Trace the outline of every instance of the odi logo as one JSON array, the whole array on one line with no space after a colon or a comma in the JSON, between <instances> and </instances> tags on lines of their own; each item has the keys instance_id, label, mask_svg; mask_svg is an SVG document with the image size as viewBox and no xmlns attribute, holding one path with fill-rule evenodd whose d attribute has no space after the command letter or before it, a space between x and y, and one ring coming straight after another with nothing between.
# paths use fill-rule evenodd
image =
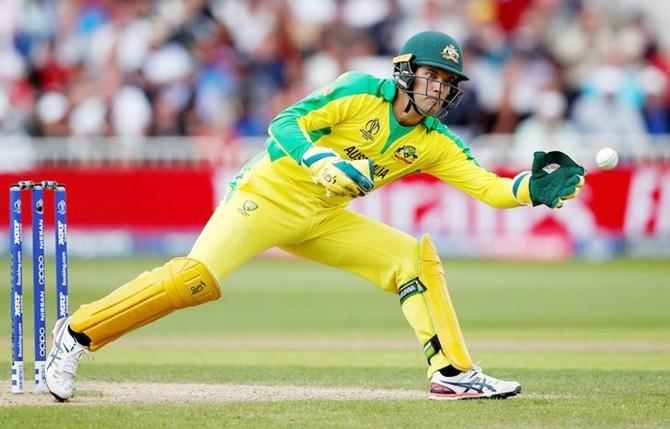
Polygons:
<instances>
[{"instance_id":1,"label":"odi logo","mask_svg":"<svg viewBox=\"0 0 670 429\"><path fill-rule=\"evenodd\" d=\"M380 130L380 126L379 119L375 118L366 122L364 128L360 129L361 134L364 139L370 141L374 140L374 138Z\"/></svg>"}]
</instances>

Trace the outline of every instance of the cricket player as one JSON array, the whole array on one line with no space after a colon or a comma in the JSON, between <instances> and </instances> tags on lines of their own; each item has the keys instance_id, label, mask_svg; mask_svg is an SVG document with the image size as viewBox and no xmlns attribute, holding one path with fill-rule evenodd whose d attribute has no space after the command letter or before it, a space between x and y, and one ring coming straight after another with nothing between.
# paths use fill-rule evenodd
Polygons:
<instances>
[{"instance_id":1,"label":"cricket player","mask_svg":"<svg viewBox=\"0 0 670 429\"><path fill-rule=\"evenodd\" d=\"M496 208L511 208L525 205L561 207L566 199L575 197L584 183L585 170L561 152L535 152L532 169L511 178L499 177L478 164L465 144L438 119L457 105L463 93L458 84L468 78L464 73L461 47L453 38L440 32L428 31L411 36L394 60L394 79L380 79L357 72L345 73L332 83L284 110L271 122L265 150L246 164L230 184L226 194L187 256L173 259L164 265L144 273L99 300L80 307L71 317L58 320L54 328L54 344L47 361L46 379L49 390L61 402L73 396L75 375L80 358L89 351L94 351L125 334L181 308L203 304L221 297L220 282L235 269L261 251L277 246L289 253L358 274L386 292L398 294L400 306L427 359L430 399L505 398L522 392L519 382L500 380L485 374L472 362L448 290L442 263L428 234L419 239L347 209L349 202L404 176L420 172L429 174Z\"/></svg>"}]
</instances>

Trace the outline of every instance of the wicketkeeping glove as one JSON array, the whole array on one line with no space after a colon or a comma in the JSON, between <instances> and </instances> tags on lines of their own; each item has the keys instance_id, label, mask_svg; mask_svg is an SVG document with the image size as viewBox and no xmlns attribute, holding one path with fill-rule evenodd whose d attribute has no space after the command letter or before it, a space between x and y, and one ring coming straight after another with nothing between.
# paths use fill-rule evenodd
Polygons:
<instances>
[{"instance_id":1,"label":"wicketkeeping glove","mask_svg":"<svg viewBox=\"0 0 670 429\"><path fill-rule=\"evenodd\" d=\"M522 172L513 179L513 192L515 197L520 203L535 206L543 204L551 208L559 208L563 206L565 200L575 198L579 193L585 182L584 177L586 173L585 169L576 163L567 155L559 151L545 152L539 151L534 153L534 159L531 171Z\"/></svg>"},{"instance_id":2,"label":"wicketkeeping glove","mask_svg":"<svg viewBox=\"0 0 670 429\"><path fill-rule=\"evenodd\" d=\"M343 196L348 195L355 198L366 195L374 186L373 164L371 160L365 159L352 161L344 160L332 150L315 146L306 151L302 158L301 164L308 170L314 182L325 187L327 196Z\"/></svg>"}]
</instances>

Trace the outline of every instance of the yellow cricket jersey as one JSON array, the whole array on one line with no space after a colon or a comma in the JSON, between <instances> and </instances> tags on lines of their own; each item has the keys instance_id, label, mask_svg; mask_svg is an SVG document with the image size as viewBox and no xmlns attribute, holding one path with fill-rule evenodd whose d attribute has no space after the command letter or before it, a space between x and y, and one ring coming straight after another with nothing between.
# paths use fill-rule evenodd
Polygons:
<instances>
[{"instance_id":1,"label":"yellow cricket jersey","mask_svg":"<svg viewBox=\"0 0 670 429\"><path fill-rule=\"evenodd\" d=\"M418 124L407 127L398 123L393 113L392 104L398 90L391 79L380 79L359 72L347 72L329 85L284 110L270 123L266 151L249 163L231 185L234 189L248 172L253 173L256 188L268 186L277 192L288 195L297 192L306 196L312 195L327 205L346 204L352 197L326 197L322 186L313 183L307 170L300 165L303 154L313 145L332 149L344 159L353 160L367 158L374 162L374 190L407 175L420 172L430 174L480 200L494 207L504 208L520 206L513 195L511 179L499 177L477 164L468 147L452 132L436 118L426 117Z\"/></svg>"}]
</instances>

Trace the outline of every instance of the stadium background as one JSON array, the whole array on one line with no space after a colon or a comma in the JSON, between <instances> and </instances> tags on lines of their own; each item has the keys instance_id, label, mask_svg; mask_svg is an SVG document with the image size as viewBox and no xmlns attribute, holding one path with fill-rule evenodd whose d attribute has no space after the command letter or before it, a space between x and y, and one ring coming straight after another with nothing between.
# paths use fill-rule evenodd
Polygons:
<instances>
[{"instance_id":1,"label":"stadium background","mask_svg":"<svg viewBox=\"0 0 670 429\"><path fill-rule=\"evenodd\" d=\"M492 0L459 1L361 0L307 0L27 1L0 0L0 184L7 185L18 178L57 179L69 186L70 248L74 256L87 257L185 253L206 221L235 170L263 146L268 121L283 108L351 68L390 78L390 59L409 35L425 29L442 29L462 42L470 81L461 107L447 117L447 124L468 143L482 164L505 175L529 168L533 150L565 150L590 169L585 194L557 212L542 208L495 211L426 176L413 176L353 203L355 209L417 235L431 231L442 253L449 256L559 259L577 257L599 260L619 256L670 258L670 33L670 4L650 1ZM613 146L621 153L622 166L611 172L598 172L593 163L596 150L604 146ZM1 212L0 222L7 223L7 212Z\"/></svg>"},{"instance_id":2,"label":"stadium background","mask_svg":"<svg viewBox=\"0 0 670 429\"><path fill-rule=\"evenodd\" d=\"M390 78L390 58L410 33L431 28L446 30L465 43L467 72L472 76L464 103L448 120L484 165L509 175L529 167L533 145L566 150L590 170L584 194L559 211L533 207L498 212L424 176L413 176L355 202L355 208L414 234L431 231L440 246L452 296L473 358L492 376L521 381L525 392L513 400L438 404L426 400L425 358L398 306L397 296L381 293L366 281L340 270L297 259L256 258L225 279L221 301L180 311L125 336L80 365L76 395L66 407L46 395L10 395L10 318L0 316L0 411L3 427L251 427L400 427L468 427L599 428L670 427L670 287L670 163L668 129L669 2L649 0L571 1L531 0L286 0L282 1L0 0L0 186L20 178L55 178L69 185L70 310L106 295L143 271L163 264L169 256L187 251L238 165L262 148L267 121L280 109L350 67ZM32 257L24 257L27 375L32 374ZM606 174L593 167L594 152L602 146L616 146L623 158L620 168ZM47 260L47 321L53 323L53 261ZM0 308L10 309L9 263L0 265L7 290L0 294ZM0 226L6 223L7 210L0 210ZM389 396L374 400L381 388Z\"/></svg>"}]
</instances>

